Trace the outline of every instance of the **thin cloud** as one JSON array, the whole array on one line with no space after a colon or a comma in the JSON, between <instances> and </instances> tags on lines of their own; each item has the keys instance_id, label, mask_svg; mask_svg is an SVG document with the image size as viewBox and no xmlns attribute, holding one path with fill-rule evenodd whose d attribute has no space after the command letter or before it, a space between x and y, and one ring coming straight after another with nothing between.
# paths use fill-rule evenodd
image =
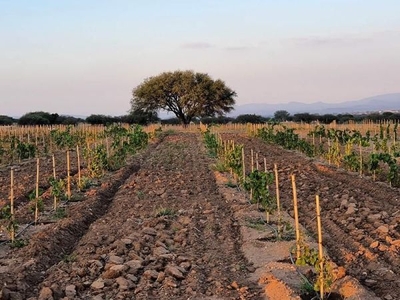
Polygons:
<instances>
[{"instance_id":1,"label":"thin cloud","mask_svg":"<svg viewBox=\"0 0 400 300\"><path fill-rule=\"evenodd\" d=\"M234 46L230 47L225 47L224 50L229 51L235 52L238 51L245 51L250 49L250 47L244 46Z\"/></svg>"},{"instance_id":2,"label":"thin cloud","mask_svg":"<svg viewBox=\"0 0 400 300\"><path fill-rule=\"evenodd\" d=\"M310 37L295 38L289 39L289 42L298 46L309 46L313 47L324 46L354 46L362 44L369 43L372 41L372 37L359 37L355 36L351 37L352 36L340 37L323 37L314 36Z\"/></svg>"},{"instance_id":3,"label":"thin cloud","mask_svg":"<svg viewBox=\"0 0 400 300\"><path fill-rule=\"evenodd\" d=\"M215 46L211 44L206 42L189 42L191 43L186 43L181 45L181 48L188 49L205 49L212 48Z\"/></svg>"}]
</instances>

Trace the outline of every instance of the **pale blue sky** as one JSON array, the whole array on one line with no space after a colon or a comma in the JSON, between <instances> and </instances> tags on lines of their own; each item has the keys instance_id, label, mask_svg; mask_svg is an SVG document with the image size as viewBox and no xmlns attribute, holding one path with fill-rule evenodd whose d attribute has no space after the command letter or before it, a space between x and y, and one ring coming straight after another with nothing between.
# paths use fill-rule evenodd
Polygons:
<instances>
[{"instance_id":1,"label":"pale blue sky","mask_svg":"<svg viewBox=\"0 0 400 300\"><path fill-rule=\"evenodd\" d=\"M27 112L41 110L63 114L87 115L93 113L120 115L127 113L132 89L145 78L166 71L191 69L223 80L238 93L237 104L253 103L314 102L339 102L400 91L400 0L340 0L240 0L135 0L67 0L0 0L0 114L17 116Z\"/></svg>"}]
</instances>

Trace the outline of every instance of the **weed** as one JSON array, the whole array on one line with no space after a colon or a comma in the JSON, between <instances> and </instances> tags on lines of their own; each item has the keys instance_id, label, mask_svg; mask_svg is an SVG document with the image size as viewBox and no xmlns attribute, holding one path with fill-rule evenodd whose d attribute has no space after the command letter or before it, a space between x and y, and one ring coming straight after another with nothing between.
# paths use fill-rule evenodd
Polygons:
<instances>
[{"instance_id":1,"label":"weed","mask_svg":"<svg viewBox=\"0 0 400 300\"><path fill-rule=\"evenodd\" d=\"M176 214L175 210L174 210L170 208L160 207L162 208L157 209L156 213L156 217L165 216L175 216Z\"/></svg>"},{"instance_id":2,"label":"weed","mask_svg":"<svg viewBox=\"0 0 400 300\"><path fill-rule=\"evenodd\" d=\"M72 254L67 255L69 254L65 254L62 259L65 263L75 262L77 258L77 256L75 254L71 253Z\"/></svg>"},{"instance_id":3,"label":"weed","mask_svg":"<svg viewBox=\"0 0 400 300\"><path fill-rule=\"evenodd\" d=\"M28 245L28 241L23 239L17 239L13 241L10 245L11 248L21 248L27 245Z\"/></svg>"},{"instance_id":4,"label":"weed","mask_svg":"<svg viewBox=\"0 0 400 300\"><path fill-rule=\"evenodd\" d=\"M56 209L54 213L54 218L59 219L61 219L67 217L67 213L65 208L62 208L60 207Z\"/></svg>"}]
</instances>

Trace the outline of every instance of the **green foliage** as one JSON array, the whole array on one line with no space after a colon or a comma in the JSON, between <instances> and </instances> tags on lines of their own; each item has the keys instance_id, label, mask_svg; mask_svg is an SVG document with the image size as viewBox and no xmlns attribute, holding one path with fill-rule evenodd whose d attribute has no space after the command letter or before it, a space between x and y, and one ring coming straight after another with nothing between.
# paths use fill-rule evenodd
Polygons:
<instances>
[{"instance_id":1,"label":"green foliage","mask_svg":"<svg viewBox=\"0 0 400 300\"><path fill-rule=\"evenodd\" d=\"M15 121L16 120L8 116L4 115L0 115L0 126L3 125L12 125Z\"/></svg>"},{"instance_id":2,"label":"green foliage","mask_svg":"<svg viewBox=\"0 0 400 300\"><path fill-rule=\"evenodd\" d=\"M47 125L56 124L57 118L60 116L57 114L51 114L47 112L40 111L38 112L30 112L24 115L18 120L18 124L21 125Z\"/></svg>"},{"instance_id":3,"label":"green foliage","mask_svg":"<svg viewBox=\"0 0 400 300\"><path fill-rule=\"evenodd\" d=\"M79 138L78 136L71 133L71 128L69 125L64 132L58 129L55 129L51 130L50 135L53 143L60 149L70 149L78 143Z\"/></svg>"},{"instance_id":4,"label":"green foliage","mask_svg":"<svg viewBox=\"0 0 400 300\"><path fill-rule=\"evenodd\" d=\"M11 248L20 248L24 247L29 244L28 240L20 239L15 239L10 245Z\"/></svg>"},{"instance_id":5,"label":"green foliage","mask_svg":"<svg viewBox=\"0 0 400 300\"><path fill-rule=\"evenodd\" d=\"M176 211L173 209L172 208L160 207L161 208L157 209L156 213L156 217L165 216L174 216L176 215Z\"/></svg>"},{"instance_id":6,"label":"green foliage","mask_svg":"<svg viewBox=\"0 0 400 300\"><path fill-rule=\"evenodd\" d=\"M216 158L218 154L220 147L220 145L217 137L215 133L211 133L210 129L208 127L207 129L203 134L204 141L208 150L210 156Z\"/></svg>"},{"instance_id":7,"label":"green foliage","mask_svg":"<svg viewBox=\"0 0 400 300\"><path fill-rule=\"evenodd\" d=\"M329 262L327 257L325 256L322 257L322 262L319 258L319 254L318 251L311 247L305 242L302 237L299 242L300 248L300 256L296 258L296 264L301 266L308 265L313 267L318 276L315 278L310 278L313 282L312 281L314 291L319 291L321 286L321 281L319 280L323 275L323 291L329 292L332 285L334 281L334 277L331 265ZM322 269L320 268L322 263Z\"/></svg>"},{"instance_id":8,"label":"green foliage","mask_svg":"<svg viewBox=\"0 0 400 300\"><path fill-rule=\"evenodd\" d=\"M66 209L62 207L58 207L55 211L54 214L54 218L59 219L61 219L67 217L67 213Z\"/></svg>"},{"instance_id":9,"label":"green foliage","mask_svg":"<svg viewBox=\"0 0 400 300\"><path fill-rule=\"evenodd\" d=\"M32 158L34 157L37 150L37 147L33 144L29 143L25 143L18 140L16 140L17 144L16 147L16 151L18 159L27 159Z\"/></svg>"},{"instance_id":10,"label":"green foliage","mask_svg":"<svg viewBox=\"0 0 400 300\"><path fill-rule=\"evenodd\" d=\"M397 162L394 156L388 153L371 153L369 159L369 165L370 171L376 171L379 167L379 163L381 162L386 163L389 167L389 172L387 178L389 182L392 186L398 186L400 183L399 172Z\"/></svg>"},{"instance_id":11,"label":"green foliage","mask_svg":"<svg viewBox=\"0 0 400 300\"><path fill-rule=\"evenodd\" d=\"M274 118L276 121L281 122L286 121L290 119L290 113L288 111L284 110L279 110L274 113Z\"/></svg>"},{"instance_id":12,"label":"green foliage","mask_svg":"<svg viewBox=\"0 0 400 300\"><path fill-rule=\"evenodd\" d=\"M294 132L296 130L287 128L286 126L282 125L282 129L275 130L277 123L270 123L266 126L258 130L257 135L259 137L266 142L270 143L274 143L279 145L289 150L298 150L306 154L307 156L312 157L314 156L315 150L312 144L309 143L303 139L301 139L299 135Z\"/></svg>"},{"instance_id":13,"label":"green foliage","mask_svg":"<svg viewBox=\"0 0 400 300\"><path fill-rule=\"evenodd\" d=\"M59 200L65 199L66 197L66 184L64 180L62 179L55 179L54 177L50 177L48 181L51 187L51 195L55 197Z\"/></svg>"},{"instance_id":14,"label":"green foliage","mask_svg":"<svg viewBox=\"0 0 400 300\"><path fill-rule=\"evenodd\" d=\"M244 124L248 123L257 124L261 124L267 122L267 118L265 118L259 115L253 114L244 114L236 117L236 120L235 118L234 123L239 123Z\"/></svg>"},{"instance_id":15,"label":"green foliage","mask_svg":"<svg viewBox=\"0 0 400 300\"><path fill-rule=\"evenodd\" d=\"M244 188L249 191L251 191L252 196L251 201L252 203L256 203L264 209L270 213L275 207L275 203L272 196L270 195L268 187L270 185L274 182L274 177L272 173L267 173L257 170L252 171L246 178L244 182Z\"/></svg>"},{"instance_id":16,"label":"green foliage","mask_svg":"<svg viewBox=\"0 0 400 300\"><path fill-rule=\"evenodd\" d=\"M133 89L131 104L132 110L140 109L147 112L157 111L161 109L173 112L182 124L188 124L196 117L220 115L233 109L234 99L236 92L227 87L223 81L219 80L213 80L208 74L202 73L196 73L192 71L177 71L173 72L165 72L156 76L145 79L143 83Z\"/></svg>"}]
</instances>

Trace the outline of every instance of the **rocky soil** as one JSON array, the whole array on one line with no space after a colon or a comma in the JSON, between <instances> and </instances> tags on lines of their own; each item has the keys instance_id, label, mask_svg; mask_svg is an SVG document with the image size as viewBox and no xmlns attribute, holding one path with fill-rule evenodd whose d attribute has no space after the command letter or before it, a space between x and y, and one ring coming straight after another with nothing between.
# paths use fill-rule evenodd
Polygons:
<instances>
[{"instance_id":1,"label":"rocky soil","mask_svg":"<svg viewBox=\"0 0 400 300\"><path fill-rule=\"evenodd\" d=\"M300 283L294 267L287 262L289 249L294 241L279 243L264 237L272 233L249 225L248 218L262 218L242 192L227 187L225 182L209 168L215 161L207 156L199 133L174 133L166 136L143 151L119 171L106 175L97 186L84 193L81 200L67 205L67 217L52 223L45 223L30 227L21 235L30 242L24 247L11 249L8 244L0 244L0 267L1 299L257 299L299 299ZM300 220L311 237L315 234L315 194L319 194L322 201L324 243L331 258L370 290L383 299L395 299L400 292L399 269L399 191L365 178L361 178L308 159L297 153L286 151L253 138L225 133L224 139L233 139L245 145L247 156L251 148L259 153L260 166L265 155L269 171L276 162L279 167L281 197L289 223L292 212L292 196L290 174L296 175L300 208ZM363 292L360 286L356 295L344 299L357 299ZM374 299L371 293L366 293L365 299ZM45 172L52 173L50 164ZM7 197L6 189L0 195Z\"/></svg>"}]
</instances>

